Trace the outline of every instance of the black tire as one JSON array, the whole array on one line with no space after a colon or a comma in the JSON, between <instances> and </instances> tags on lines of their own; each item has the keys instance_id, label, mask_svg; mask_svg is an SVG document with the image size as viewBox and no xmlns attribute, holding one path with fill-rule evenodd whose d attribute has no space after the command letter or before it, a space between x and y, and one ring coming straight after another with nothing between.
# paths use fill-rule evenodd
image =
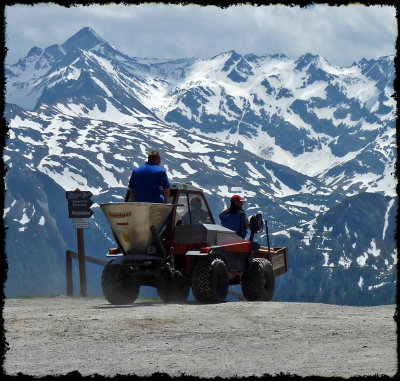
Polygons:
<instances>
[{"instance_id":1,"label":"black tire","mask_svg":"<svg viewBox=\"0 0 400 381\"><path fill-rule=\"evenodd\" d=\"M190 286L184 277L180 274L176 274L172 275L172 272L170 268L164 267L162 271L163 275L156 288L159 298L165 303L181 303L185 302L188 297L190 290Z\"/></svg>"},{"instance_id":2,"label":"black tire","mask_svg":"<svg viewBox=\"0 0 400 381\"><path fill-rule=\"evenodd\" d=\"M254 258L250 266L249 270L244 273L242 277L242 289L244 297L249 301L270 301L273 297L275 286L275 279L272 265L266 258Z\"/></svg>"},{"instance_id":3,"label":"black tire","mask_svg":"<svg viewBox=\"0 0 400 381\"><path fill-rule=\"evenodd\" d=\"M106 264L102 273L102 280L101 280L103 295L109 303L116 305L122 305L133 304L137 297L140 289L140 284L138 280L134 275L131 269L111 262Z\"/></svg>"},{"instance_id":4,"label":"black tire","mask_svg":"<svg viewBox=\"0 0 400 381\"><path fill-rule=\"evenodd\" d=\"M215 258L209 258L205 260L199 260L194 266L192 276L192 288L193 294L197 301L207 303L220 303L224 301L227 295L229 287L229 279L227 267L221 259Z\"/></svg>"},{"instance_id":5,"label":"black tire","mask_svg":"<svg viewBox=\"0 0 400 381\"><path fill-rule=\"evenodd\" d=\"M177 280L171 280L166 287L157 287L157 293L161 300L165 303L181 303L185 302L188 297L190 290L190 286L183 284Z\"/></svg>"}]
</instances>

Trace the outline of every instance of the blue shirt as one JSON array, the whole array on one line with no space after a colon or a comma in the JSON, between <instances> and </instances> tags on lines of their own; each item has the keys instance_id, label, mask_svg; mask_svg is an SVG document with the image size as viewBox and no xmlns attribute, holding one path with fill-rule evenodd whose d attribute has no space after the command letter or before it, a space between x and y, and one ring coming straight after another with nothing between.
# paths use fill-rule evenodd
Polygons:
<instances>
[{"instance_id":1,"label":"blue shirt","mask_svg":"<svg viewBox=\"0 0 400 381\"><path fill-rule=\"evenodd\" d=\"M225 210L219 214L222 226L235 231L240 237L245 238L247 233L246 226L246 222L247 216L244 210L231 208Z\"/></svg>"},{"instance_id":2,"label":"blue shirt","mask_svg":"<svg viewBox=\"0 0 400 381\"><path fill-rule=\"evenodd\" d=\"M163 189L167 188L171 188L166 172L163 168L156 164L148 163L148 162L133 171L129 183L129 188L133 188L135 191L135 202L143 202L160 203L164 202L164 197L162 194Z\"/></svg>"}]
</instances>

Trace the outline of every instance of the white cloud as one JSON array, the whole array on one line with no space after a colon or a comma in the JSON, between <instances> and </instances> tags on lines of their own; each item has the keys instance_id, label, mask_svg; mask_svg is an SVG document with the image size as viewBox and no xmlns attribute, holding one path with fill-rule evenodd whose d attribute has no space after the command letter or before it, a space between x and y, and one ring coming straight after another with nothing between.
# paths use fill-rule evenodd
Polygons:
<instances>
[{"instance_id":1,"label":"white cloud","mask_svg":"<svg viewBox=\"0 0 400 381\"><path fill-rule=\"evenodd\" d=\"M264 6L241 5L222 8L214 6L150 4L129 5L117 4L62 7L57 5L41 3L30 6L19 4L6 7L6 46L9 50L7 57L7 63L13 63L25 55L33 45L44 48L55 43L61 44L83 27L89 26L107 41L126 54L139 57L178 58L193 56L208 58L225 51L234 50L241 54L253 53L257 55L282 53L294 59L306 53L319 54L332 63L345 66L363 58L376 59L381 56L395 54L395 45L397 33L396 10L394 6L366 6L359 4L344 6L315 5L308 7L276 5Z\"/></svg>"}]
</instances>

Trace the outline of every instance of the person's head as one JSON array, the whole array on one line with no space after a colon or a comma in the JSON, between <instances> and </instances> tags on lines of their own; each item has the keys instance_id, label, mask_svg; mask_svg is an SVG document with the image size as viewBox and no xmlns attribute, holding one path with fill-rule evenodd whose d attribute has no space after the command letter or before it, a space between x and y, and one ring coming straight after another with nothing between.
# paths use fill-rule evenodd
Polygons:
<instances>
[{"instance_id":1,"label":"person's head","mask_svg":"<svg viewBox=\"0 0 400 381\"><path fill-rule=\"evenodd\" d=\"M191 207L192 209L196 210L201 209L202 205L202 202L200 198L199 197L195 197L190 201Z\"/></svg>"},{"instance_id":2,"label":"person's head","mask_svg":"<svg viewBox=\"0 0 400 381\"><path fill-rule=\"evenodd\" d=\"M235 195L231 197L231 205L233 205L239 208L242 208L244 203L248 201L247 200L243 198L239 195Z\"/></svg>"},{"instance_id":3,"label":"person's head","mask_svg":"<svg viewBox=\"0 0 400 381\"><path fill-rule=\"evenodd\" d=\"M153 151L148 154L148 163L153 164L155 164L159 165L161 161L161 157L158 151Z\"/></svg>"}]
</instances>

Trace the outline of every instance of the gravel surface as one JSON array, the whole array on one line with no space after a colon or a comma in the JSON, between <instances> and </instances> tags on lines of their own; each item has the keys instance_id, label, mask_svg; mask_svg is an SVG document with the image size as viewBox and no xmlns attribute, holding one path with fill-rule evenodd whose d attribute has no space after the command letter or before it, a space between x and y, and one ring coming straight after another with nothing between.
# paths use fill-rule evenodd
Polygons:
<instances>
[{"instance_id":1,"label":"gravel surface","mask_svg":"<svg viewBox=\"0 0 400 381\"><path fill-rule=\"evenodd\" d=\"M97 374L107 376L119 374L134 374L140 376L148 376L157 372L166 373L171 376L187 375L208 378L221 377L225 378L270 375L283 373L301 376L331 376L345 377L369 375L383 375L394 376L397 372L397 346L396 325L394 320L395 306L355 307L308 303L258 302L230 302L208 305L191 302L183 304L163 304L159 302L138 301L129 306L113 306L101 298L61 297L6 299L3 314L5 321L5 337L9 346L3 367L4 372L9 375L20 373L34 376L63 375L76 370L83 376Z\"/></svg>"}]
</instances>

